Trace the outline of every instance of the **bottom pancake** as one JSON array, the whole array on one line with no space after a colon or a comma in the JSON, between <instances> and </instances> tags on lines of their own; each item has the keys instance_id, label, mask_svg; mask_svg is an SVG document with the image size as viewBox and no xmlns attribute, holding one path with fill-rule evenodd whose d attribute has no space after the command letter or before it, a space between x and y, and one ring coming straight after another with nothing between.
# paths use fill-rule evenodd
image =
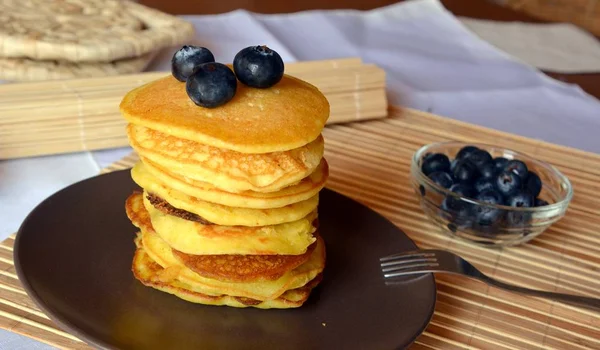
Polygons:
<instances>
[{"instance_id":1,"label":"bottom pancake","mask_svg":"<svg viewBox=\"0 0 600 350\"><path fill-rule=\"evenodd\" d=\"M253 307L263 309L277 309L296 308L302 306L309 296L312 289L318 285L322 278L320 274L303 286L299 288L288 290L276 299L268 300L260 300L244 297L237 297L224 294L220 295L208 295L197 291L190 285L177 279L177 274L172 272L169 268L165 269L149 257L145 250L139 237L135 240L138 247L133 260L132 268L135 278L145 285L176 296L190 302L208 305L239 307L237 308Z\"/></svg>"}]
</instances>

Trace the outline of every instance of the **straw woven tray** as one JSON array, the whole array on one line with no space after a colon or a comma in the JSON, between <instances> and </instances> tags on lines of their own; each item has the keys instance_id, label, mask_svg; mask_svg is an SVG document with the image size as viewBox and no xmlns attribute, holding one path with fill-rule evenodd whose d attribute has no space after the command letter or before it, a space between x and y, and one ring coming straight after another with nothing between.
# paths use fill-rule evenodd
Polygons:
<instances>
[{"instance_id":1,"label":"straw woven tray","mask_svg":"<svg viewBox=\"0 0 600 350\"><path fill-rule=\"evenodd\" d=\"M600 297L600 232L597 228L600 218L600 200L592 194L600 190L600 156L503 133L417 111L392 109L388 119L330 126L325 129L326 155L331 167L331 175L328 186L371 207L391 220L402 229L422 248L440 248L454 251L471 261L485 273L503 280L528 287ZM409 166L412 153L423 144L441 140L480 141L505 145L554 164L570 178L576 192L566 217L538 238L525 245L500 250L481 247L445 236L425 218L409 185ZM600 313L502 291L463 277L437 274L438 296L435 314L430 325L411 348L418 349L463 349L474 348L497 349L600 349ZM88 347L72 336L58 329L27 297L17 280L12 259L13 237L0 244L0 327L29 336L62 348L83 349ZM137 158L133 155L113 164L105 172L130 167Z\"/></svg>"},{"instance_id":2,"label":"straw woven tray","mask_svg":"<svg viewBox=\"0 0 600 350\"><path fill-rule=\"evenodd\" d=\"M192 24L179 18L139 4L135 1L97 0L73 0L67 1L25 0L13 1L5 0L0 2L0 57L26 57L36 60L65 60L71 62L108 62L121 59L136 57L170 46L186 42L194 37L194 28Z\"/></svg>"}]
</instances>

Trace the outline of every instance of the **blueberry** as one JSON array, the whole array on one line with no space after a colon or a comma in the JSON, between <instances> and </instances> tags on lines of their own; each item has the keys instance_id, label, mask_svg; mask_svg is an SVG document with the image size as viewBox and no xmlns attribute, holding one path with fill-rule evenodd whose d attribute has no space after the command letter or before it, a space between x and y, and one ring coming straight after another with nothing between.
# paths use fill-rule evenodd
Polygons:
<instances>
[{"instance_id":1,"label":"blueberry","mask_svg":"<svg viewBox=\"0 0 600 350\"><path fill-rule=\"evenodd\" d=\"M450 169L450 161L446 155L439 153L429 155L429 156L423 160L421 169L424 174L428 176L429 174L440 171L443 172L448 172Z\"/></svg>"},{"instance_id":2,"label":"blueberry","mask_svg":"<svg viewBox=\"0 0 600 350\"><path fill-rule=\"evenodd\" d=\"M454 223L449 223L447 226L447 227L451 232L456 233L458 228L457 227Z\"/></svg>"},{"instance_id":3,"label":"blueberry","mask_svg":"<svg viewBox=\"0 0 600 350\"><path fill-rule=\"evenodd\" d=\"M519 208L528 208L533 206L534 202L534 198L531 194L526 191L519 191L511 195L506 198L506 205Z\"/></svg>"},{"instance_id":4,"label":"blueberry","mask_svg":"<svg viewBox=\"0 0 600 350\"><path fill-rule=\"evenodd\" d=\"M231 69L225 65L218 63L205 63L198 66L192 75L188 79L186 83L186 90L189 97L195 104L203 107L212 108L225 104L232 99L235 94L237 86L237 81L235 76Z\"/></svg>"},{"instance_id":5,"label":"blueberry","mask_svg":"<svg viewBox=\"0 0 600 350\"><path fill-rule=\"evenodd\" d=\"M494 177L497 173L497 171L494 163L490 161L480 166L479 169L482 178L490 178Z\"/></svg>"},{"instance_id":6,"label":"blueberry","mask_svg":"<svg viewBox=\"0 0 600 350\"><path fill-rule=\"evenodd\" d=\"M467 159L474 164L479 168L481 167L485 164L492 161L492 157L491 156L487 151L479 149L474 151L463 159Z\"/></svg>"},{"instance_id":7,"label":"blueberry","mask_svg":"<svg viewBox=\"0 0 600 350\"><path fill-rule=\"evenodd\" d=\"M215 59L211 51L203 47L191 46L185 45L173 55L171 62L171 67L172 75L178 80L184 83L193 72L196 67L204 63L215 62Z\"/></svg>"},{"instance_id":8,"label":"blueberry","mask_svg":"<svg viewBox=\"0 0 600 350\"><path fill-rule=\"evenodd\" d=\"M450 188L453 184L453 180L451 176L447 173L445 172L438 171L432 173L428 176L433 182L445 188Z\"/></svg>"},{"instance_id":9,"label":"blueberry","mask_svg":"<svg viewBox=\"0 0 600 350\"><path fill-rule=\"evenodd\" d=\"M478 149L477 147L468 145L470 146L466 146L460 149L455 158L458 160L461 160L467 157L472 153Z\"/></svg>"},{"instance_id":10,"label":"blueberry","mask_svg":"<svg viewBox=\"0 0 600 350\"><path fill-rule=\"evenodd\" d=\"M506 198L506 204L513 207L522 208L528 208L533 206L534 202L534 198L528 192L524 191L520 191L515 194ZM507 220L509 225L518 227L522 226L526 226L531 220L531 213L527 212L509 212L507 215Z\"/></svg>"},{"instance_id":11,"label":"blueberry","mask_svg":"<svg viewBox=\"0 0 600 350\"><path fill-rule=\"evenodd\" d=\"M549 205L550 204L546 201L540 198L536 198L534 202L534 206L536 207L540 207Z\"/></svg>"},{"instance_id":12,"label":"blueberry","mask_svg":"<svg viewBox=\"0 0 600 350\"><path fill-rule=\"evenodd\" d=\"M457 198L452 196L446 196L446 197L442 203L442 209L452 212L459 212L466 209L467 207L464 202Z\"/></svg>"},{"instance_id":13,"label":"blueberry","mask_svg":"<svg viewBox=\"0 0 600 350\"><path fill-rule=\"evenodd\" d=\"M465 184L461 184L460 183L452 185L449 189L450 191L455 193L463 197L469 198L473 198L475 194L475 192L473 188Z\"/></svg>"},{"instance_id":14,"label":"blueberry","mask_svg":"<svg viewBox=\"0 0 600 350\"><path fill-rule=\"evenodd\" d=\"M500 221L503 213L502 209L495 208L491 206L480 205L475 207L475 218L478 225L485 226L490 226L495 224ZM503 205L503 199L502 195L498 192L494 190L487 190L478 194L475 198L476 200L487 204L494 205Z\"/></svg>"},{"instance_id":15,"label":"blueberry","mask_svg":"<svg viewBox=\"0 0 600 350\"><path fill-rule=\"evenodd\" d=\"M462 183L471 184L480 176L479 171L476 165L472 163L467 159L459 162L456 166L453 172L454 179L458 182Z\"/></svg>"},{"instance_id":16,"label":"blueberry","mask_svg":"<svg viewBox=\"0 0 600 350\"><path fill-rule=\"evenodd\" d=\"M465 202L455 197L448 195L442 203L442 208L447 211L452 213L454 217L455 216L468 217L470 214L470 207L471 207L470 203Z\"/></svg>"},{"instance_id":17,"label":"blueberry","mask_svg":"<svg viewBox=\"0 0 600 350\"><path fill-rule=\"evenodd\" d=\"M519 160L511 160L505 165L504 170L505 170L513 172L521 178L521 180L525 180L527 178L528 170L528 169L525 163Z\"/></svg>"},{"instance_id":18,"label":"blueberry","mask_svg":"<svg viewBox=\"0 0 600 350\"><path fill-rule=\"evenodd\" d=\"M534 172L529 171L528 174L524 187L533 197L537 197L540 193L542 188L542 182L538 175Z\"/></svg>"},{"instance_id":19,"label":"blueberry","mask_svg":"<svg viewBox=\"0 0 600 350\"><path fill-rule=\"evenodd\" d=\"M493 159L493 162L496 168L496 172L497 170L498 172L504 170L504 169L506 165L509 161L507 158L501 157L497 157Z\"/></svg>"},{"instance_id":20,"label":"blueberry","mask_svg":"<svg viewBox=\"0 0 600 350\"><path fill-rule=\"evenodd\" d=\"M459 161L458 159L455 159L451 161L450 166L450 171L451 175L453 173L455 168Z\"/></svg>"},{"instance_id":21,"label":"blueberry","mask_svg":"<svg viewBox=\"0 0 600 350\"><path fill-rule=\"evenodd\" d=\"M484 191L491 190L496 190L496 187L494 179L481 177L475 181L474 186L475 189L477 193L486 192Z\"/></svg>"},{"instance_id":22,"label":"blueberry","mask_svg":"<svg viewBox=\"0 0 600 350\"><path fill-rule=\"evenodd\" d=\"M509 212L507 213L506 214L506 218L505 218L507 226L516 227L520 227L527 226L531 221L531 217L532 219L531 213L527 212Z\"/></svg>"},{"instance_id":23,"label":"blueberry","mask_svg":"<svg viewBox=\"0 0 600 350\"><path fill-rule=\"evenodd\" d=\"M503 198L501 194L497 191L493 189L489 190L487 190L480 193L475 196L475 200L489 204L496 205L503 205Z\"/></svg>"},{"instance_id":24,"label":"blueberry","mask_svg":"<svg viewBox=\"0 0 600 350\"><path fill-rule=\"evenodd\" d=\"M473 205L454 196L448 195L442 203L442 209L446 211L446 214L450 216L449 220L461 227L465 227L471 225L471 213ZM469 198L473 198L475 193L473 188L464 184L455 184L450 187L450 191L451 191L462 197Z\"/></svg>"},{"instance_id":25,"label":"blueberry","mask_svg":"<svg viewBox=\"0 0 600 350\"><path fill-rule=\"evenodd\" d=\"M497 190L505 197L513 194L519 191L522 185L522 181L520 177L514 172L505 170L501 172L496 176L495 183Z\"/></svg>"},{"instance_id":26,"label":"blueberry","mask_svg":"<svg viewBox=\"0 0 600 350\"><path fill-rule=\"evenodd\" d=\"M282 79L284 72L284 63L279 54L275 51L270 49L266 46L250 46L237 53L233 61L233 67L238 79L244 84L256 88L267 88L276 84Z\"/></svg>"},{"instance_id":27,"label":"blueberry","mask_svg":"<svg viewBox=\"0 0 600 350\"><path fill-rule=\"evenodd\" d=\"M448 219L450 221L456 226L461 227L465 227L470 225L472 220L472 209L473 205L467 202L461 200L453 196L447 195L442 204L442 209L446 212L442 213L446 216L449 216Z\"/></svg>"}]
</instances>

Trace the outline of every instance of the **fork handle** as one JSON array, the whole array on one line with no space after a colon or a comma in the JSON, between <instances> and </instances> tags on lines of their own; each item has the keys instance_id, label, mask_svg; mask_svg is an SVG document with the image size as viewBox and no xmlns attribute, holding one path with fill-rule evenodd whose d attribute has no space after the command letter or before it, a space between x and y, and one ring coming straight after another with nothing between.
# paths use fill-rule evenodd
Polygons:
<instances>
[{"instance_id":1,"label":"fork handle","mask_svg":"<svg viewBox=\"0 0 600 350\"><path fill-rule=\"evenodd\" d=\"M508 284L491 278L481 273L477 278L482 281L489 284L502 289L523 294L550 299L569 304L580 307L591 308L600 311L600 299L589 297L579 296L567 294L543 291L520 287Z\"/></svg>"}]
</instances>

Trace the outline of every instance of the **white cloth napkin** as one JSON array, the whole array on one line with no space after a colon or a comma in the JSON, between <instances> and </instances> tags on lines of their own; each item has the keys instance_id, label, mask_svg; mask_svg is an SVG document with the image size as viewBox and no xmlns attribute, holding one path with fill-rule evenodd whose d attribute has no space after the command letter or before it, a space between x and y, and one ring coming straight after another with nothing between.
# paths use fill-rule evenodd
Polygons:
<instances>
[{"instance_id":1,"label":"white cloth napkin","mask_svg":"<svg viewBox=\"0 0 600 350\"><path fill-rule=\"evenodd\" d=\"M529 64L543 70L562 73L591 73L600 72L600 42L594 36L572 24L564 23L553 23L549 24L512 22L496 22L466 18L460 18L461 22L478 36L496 47Z\"/></svg>"},{"instance_id":2,"label":"white cloth napkin","mask_svg":"<svg viewBox=\"0 0 600 350\"><path fill-rule=\"evenodd\" d=\"M415 0L368 12L348 11L316 11L285 15L259 15L241 11L215 16L187 16L197 29L195 44L209 47L220 62L231 62L236 53L245 46L265 44L278 51L286 61L322 59L359 56L386 69L391 103L404 105L473 123L600 153L600 144L596 134L600 127L600 102L578 88L552 80L520 60L515 59L473 34L436 0ZM16 230L31 207L59 188L97 173L98 165L105 166L128 152L129 148L92 152L96 162L91 162L87 154L55 156L0 162L0 240ZM168 49L156 58L150 69L168 71L173 49ZM14 336L0 332L0 350ZM22 344L34 344L29 339Z\"/></svg>"},{"instance_id":3,"label":"white cloth napkin","mask_svg":"<svg viewBox=\"0 0 600 350\"><path fill-rule=\"evenodd\" d=\"M28 213L43 199L57 191L75 182L98 174L100 169L89 153L75 153L55 156L8 160L0 162L0 223L0 240L3 240L18 229L18 227Z\"/></svg>"}]
</instances>

